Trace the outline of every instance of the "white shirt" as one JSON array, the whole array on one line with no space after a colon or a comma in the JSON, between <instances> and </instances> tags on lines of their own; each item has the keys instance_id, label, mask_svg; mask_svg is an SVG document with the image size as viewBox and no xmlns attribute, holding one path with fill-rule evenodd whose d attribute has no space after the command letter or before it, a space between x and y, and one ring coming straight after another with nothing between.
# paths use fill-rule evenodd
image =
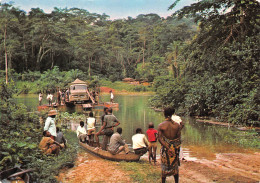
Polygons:
<instances>
[{"instance_id":1,"label":"white shirt","mask_svg":"<svg viewBox=\"0 0 260 183\"><path fill-rule=\"evenodd\" d=\"M44 131L46 130L50 132L51 135L56 137L57 136L56 131L55 118L53 118L49 116L49 118L48 116L45 122Z\"/></svg>"},{"instance_id":2,"label":"white shirt","mask_svg":"<svg viewBox=\"0 0 260 183\"><path fill-rule=\"evenodd\" d=\"M43 97L43 96L40 92L39 97L39 101L41 101Z\"/></svg>"},{"instance_id":3,"label":"white shirt","mask_svg":"<svg viewBox=\"0 0 260 183\"><path fill-rule=\"evenodd\" d=\"M48 94L47 96L47 100L51 100L52 102L53 96L52 94Z\"/></svg>"},{"instance_id":4,"label":"white shirt","mask_svg":"<svg viewBox=\"0 0 260 183\"><path fill-rule=\"evenodd\" d=\"M111 91L111 99L115 98L114 97L113 93Z\"/></svg>"},{"instance_id":5,"label":"white shirt","mask_svg":"<svg viewBox=\"0 0 260 183\"><path fill-rule=\"evenodd\" d=\"M87 134L86 129L85 129L83 125L83 127L79 126L78 127L76 133L77 131L77 137L82 134Z\"/></svg>"},{"instance_id":6,"label":"white shirt","mask_svg":"<svg viewBox=\"0 0 260 183\"><path fill-rule=\"evenodd\" d=\"M133 145L133 149L144 148L142 147L147 147L148 143L148 141L145 135L143 134L138 133L138 134L133 135L132 137Z\"/></svg>"},{"instance_id":7,"label":"white shirt","mask_svg":"<svg viewBox=\"0 0 260 183\"><path fill-rule=\"evenodd\" d=\"M87 130L95 129L95 125L94 127L95 123L95 118L94 117L90 117L88 118L87 119Z\"/></svg>"},{"instance_id":8,"label":"white shirt","mask_svg":"<svg viewBox=\"0 0 260 183\"><path fill-rule=\"evenodd\" d=\"M181 118L180 117L176 115L172 115L171 119L175 122L179 124L182 122Z\"/></svg>"}]
</instances>

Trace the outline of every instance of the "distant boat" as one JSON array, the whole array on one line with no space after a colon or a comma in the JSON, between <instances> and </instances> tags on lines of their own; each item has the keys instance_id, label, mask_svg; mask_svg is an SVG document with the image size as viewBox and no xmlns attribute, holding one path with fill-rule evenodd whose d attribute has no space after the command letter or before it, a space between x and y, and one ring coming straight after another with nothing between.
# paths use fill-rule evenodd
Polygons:
<instances>
[{"instance_id":1,"label":"distant boat","mask_svg":"<svg viewBox=\"0 0 260 183\"><path fill-rule=\"evenodd\" d=\"M105 107L112 108L118 108L119 106L119 104L117 103L105 102L104 105Z\"/></svg>"},{"instance_id":2,"label":"distant boat","mask_svg":"<svg viewBox=\"0 0 260 183\"><path fill-rule=\"evenodd\" d=\"M135 161L139 161L140 157L140 156L133 153L134 152L130 152L127 154L119 154L113 155L109 152L101 149L95 150L94 151L95 147L89 146L89 145L85 143L79 142L80 145L87 151L95 155L108 160L117 161L125 161L130 162Z\"/></svg>"}]
</instances>

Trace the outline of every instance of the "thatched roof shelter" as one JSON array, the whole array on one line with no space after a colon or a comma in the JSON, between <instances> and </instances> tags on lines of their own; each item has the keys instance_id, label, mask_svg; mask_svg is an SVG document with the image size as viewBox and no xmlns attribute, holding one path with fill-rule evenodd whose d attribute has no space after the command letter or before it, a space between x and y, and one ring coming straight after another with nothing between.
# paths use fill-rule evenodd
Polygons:
<instances>
[{"instance_id":1,"label":"thatched roof shelter","mask_svg":"<svg viewBox=\"0 0 260 183\"><path fill-rule=\"evenodd\" d=\"M78 78L73 82L70 84L87 84L87 83L81 80L79 80Z\"/></svg>"}]
</instances>

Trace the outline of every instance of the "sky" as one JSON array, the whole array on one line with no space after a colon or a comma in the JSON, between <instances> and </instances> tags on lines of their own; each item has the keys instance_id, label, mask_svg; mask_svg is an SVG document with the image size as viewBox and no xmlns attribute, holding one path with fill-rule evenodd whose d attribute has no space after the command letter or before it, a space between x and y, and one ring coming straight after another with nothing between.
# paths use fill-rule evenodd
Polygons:
<instances>
[{"instance_id":1,"label":"sky","mask_svg":"<svg viewBox=\"0 0 260 183\"><path fill-rule=\"evenodd\" d=\"M35 8L39 7L41 9L46 13L50 13L54 7L61 8L71 8L75 7L87 10L91 13L105 14L109 15L111 20L116 19L121 19L126 18L129 16L133 18L140 14L144 14L155 13L162 17L166 17L171 15L177 10L183 7L183 6L187 6L191 4L196 2L196 0L181 0L176 7L172 10L168 10L168 7L176 0L0 0L1 3L8 3L12 2L14 6L27 12L29 12L31 8Z\"/></svg>"}]
</instances>

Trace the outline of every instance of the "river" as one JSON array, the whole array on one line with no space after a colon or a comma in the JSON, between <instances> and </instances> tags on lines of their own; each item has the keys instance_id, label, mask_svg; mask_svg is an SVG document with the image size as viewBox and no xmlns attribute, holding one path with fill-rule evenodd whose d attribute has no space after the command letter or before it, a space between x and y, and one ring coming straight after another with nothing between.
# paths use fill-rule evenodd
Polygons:
<instances>
[{"instance_id":1,"label":"river","mask_svg":"<svg viewBox=\"0 0 260 183\"><path fill-rule=\"evenodd\" d=\"M214 160L217 153L248 152L252 150L243 148L237 145L230 144L225 142L226 135L230 129L226 127L218 126L204 123L196 122L195 118L187 117L182 117L185 127L182 132L182 144L184 156L187 159L193 160L196 159L201 159ZM149 122L153 122L156 128L164 119L162 112L157 112L150 108L149 109L148 102L149 96L131 95L115 95L115 102L119 103L119 109L115 109L113 112L114 114L119 120L121 124L120 125L123 129L123 137L129 145L132 143L131 138L134 133L136 128L142 128L144 133L147 130ZM30 94L31 95L21 95L16 98L16 101L20 103L24 103L30 111L36 110L38 103L38 96ZM95 116L99 119L102 114L102 110L94 110ZM101 98L102 102L110 100L108 95L104 95ZM43 103L48 103L44 98ZM75 124L77 126L79 122ZM69 110L72 112L74 110Z\"/></svg>"}]
</instances>

